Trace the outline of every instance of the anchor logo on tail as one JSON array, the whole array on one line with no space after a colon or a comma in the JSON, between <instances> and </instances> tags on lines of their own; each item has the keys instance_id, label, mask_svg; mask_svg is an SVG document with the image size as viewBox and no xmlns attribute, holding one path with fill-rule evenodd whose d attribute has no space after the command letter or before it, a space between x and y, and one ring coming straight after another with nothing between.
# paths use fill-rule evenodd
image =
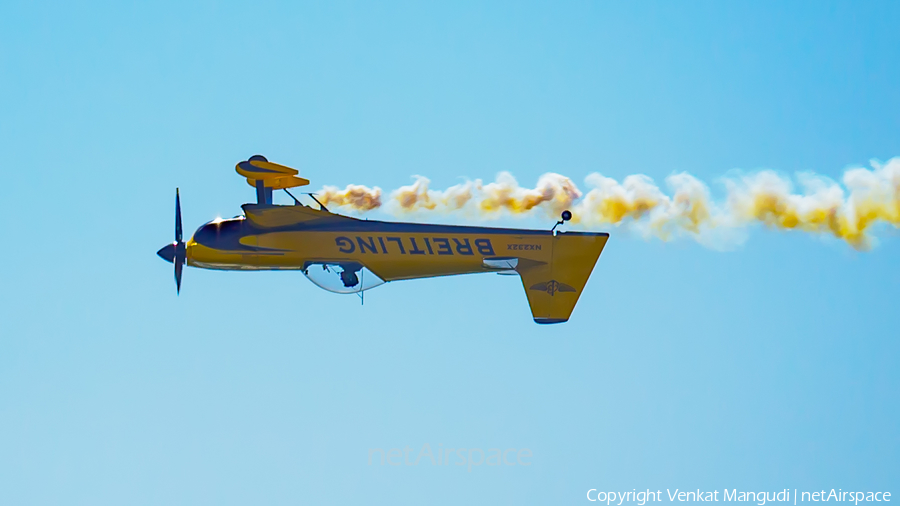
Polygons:
<instances>
[{"instance_id":1,"label":"anchor logo on tail","mask_svg":"<svg viewBox=\"0 0 900 506\"><path fill-rule=\"evenodd\" d=\"M564 283L560 283L555 280L550 280L550 281L538 283L531 286L530 289L533 290L543 291L547 293L551 296L554 296L558 292L577 292L574 288Z\"/></svg>"}]
</instances>

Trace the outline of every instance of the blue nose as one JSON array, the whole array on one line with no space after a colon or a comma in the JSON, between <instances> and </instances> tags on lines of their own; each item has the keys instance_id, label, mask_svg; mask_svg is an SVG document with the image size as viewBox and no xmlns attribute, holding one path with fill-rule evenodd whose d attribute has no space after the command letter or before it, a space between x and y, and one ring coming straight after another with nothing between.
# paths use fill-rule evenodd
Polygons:
<instances>
[{"instance_id":1,"label":"blue nose","mask_svg":"<svg viewBox=\"0 0 900 506\"><path fill-rule=\"evenodd\" d=\"M157 251L157 255L168 262L173 263L175 258L176 252L176 243L170 243L165 246Z\"/></svg>"}]
</instances>

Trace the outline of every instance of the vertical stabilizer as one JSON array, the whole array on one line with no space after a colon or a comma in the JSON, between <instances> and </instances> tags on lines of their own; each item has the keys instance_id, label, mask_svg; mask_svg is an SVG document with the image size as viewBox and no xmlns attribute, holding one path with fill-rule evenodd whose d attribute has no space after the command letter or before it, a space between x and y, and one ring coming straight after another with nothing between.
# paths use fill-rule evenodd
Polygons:
<instances>
[{"instance_id":1,"label":"vertical stabilizer","mask_svg":"<svg viewBox=\"0 0 900 506\"><path fill-rule=\"evenodd\" d=\"M519 271L535 322L543 324L560 323L567 321L608 239L608 233L583 233L571 232L557 234L552 240L552 255L550 263L520 267Z\"/></svg>"}]
</instances>

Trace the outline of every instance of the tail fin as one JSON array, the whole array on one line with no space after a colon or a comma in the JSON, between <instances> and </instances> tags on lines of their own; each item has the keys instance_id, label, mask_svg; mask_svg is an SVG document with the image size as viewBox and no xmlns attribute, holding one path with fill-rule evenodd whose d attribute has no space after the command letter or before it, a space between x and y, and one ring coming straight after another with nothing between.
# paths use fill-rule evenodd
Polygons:
<instances>
[{"instance_id":1,"label":"tail fin","mask_svg":"<svg viewBox=\"0 0 900 506\"><path fill-rule=\"evenodd\" d=\"M519 271L535 322L540 324L561 323L568 320L583 289L608 239L608 233L586 233L571 232L559 234L552 238L551 262L547 264L520 266Z\"/></svg>"}]
</instances>

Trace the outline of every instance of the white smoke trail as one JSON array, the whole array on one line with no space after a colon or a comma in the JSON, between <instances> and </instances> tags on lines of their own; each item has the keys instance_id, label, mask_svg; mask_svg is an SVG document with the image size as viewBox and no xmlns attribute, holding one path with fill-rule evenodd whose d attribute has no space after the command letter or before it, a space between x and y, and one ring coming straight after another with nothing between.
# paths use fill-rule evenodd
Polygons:
<instances>
[{"instance_id":1,"label":"white smoke trail","mask_svg":"<svg viewBox=\"0 0 900 506\"><path fill-rule=\"evenodd\" d=\"M723 237L733 239L749 226L759 223L774 229L795 230L838 238L859 250L869 249L873 244L872 228L880 223L900 227L900 156L882 164L872 161L872 169L854 168L843 173L843 185L814 174L799 174L796 178L802 191L795 192L791 179L768 170L725 178L726 199L714 202L707 184L685 172L666 177L667 193L660 189L649 176L632 174L620 182L596 173L588 175L585 181L590 190L585 194L567 177L552 172L541 176L533 189L521 187L509 172L501 172L494 183L483 184L481 180L468 181L442 191L429 189L429 179L417 175L414 184L392 191L386 204L382 204L381 189L352 185L343 190L328 186L320 192L326 202L363 212L382 207L392 214L423 213L459 213L468 218L489 219L543 210L553 217L566 208L574 213L573 223L589 226L608 226L625 227L647 237L670 240L684 235L708 246L718 246Z\"/></svg>"}]
</instances>

